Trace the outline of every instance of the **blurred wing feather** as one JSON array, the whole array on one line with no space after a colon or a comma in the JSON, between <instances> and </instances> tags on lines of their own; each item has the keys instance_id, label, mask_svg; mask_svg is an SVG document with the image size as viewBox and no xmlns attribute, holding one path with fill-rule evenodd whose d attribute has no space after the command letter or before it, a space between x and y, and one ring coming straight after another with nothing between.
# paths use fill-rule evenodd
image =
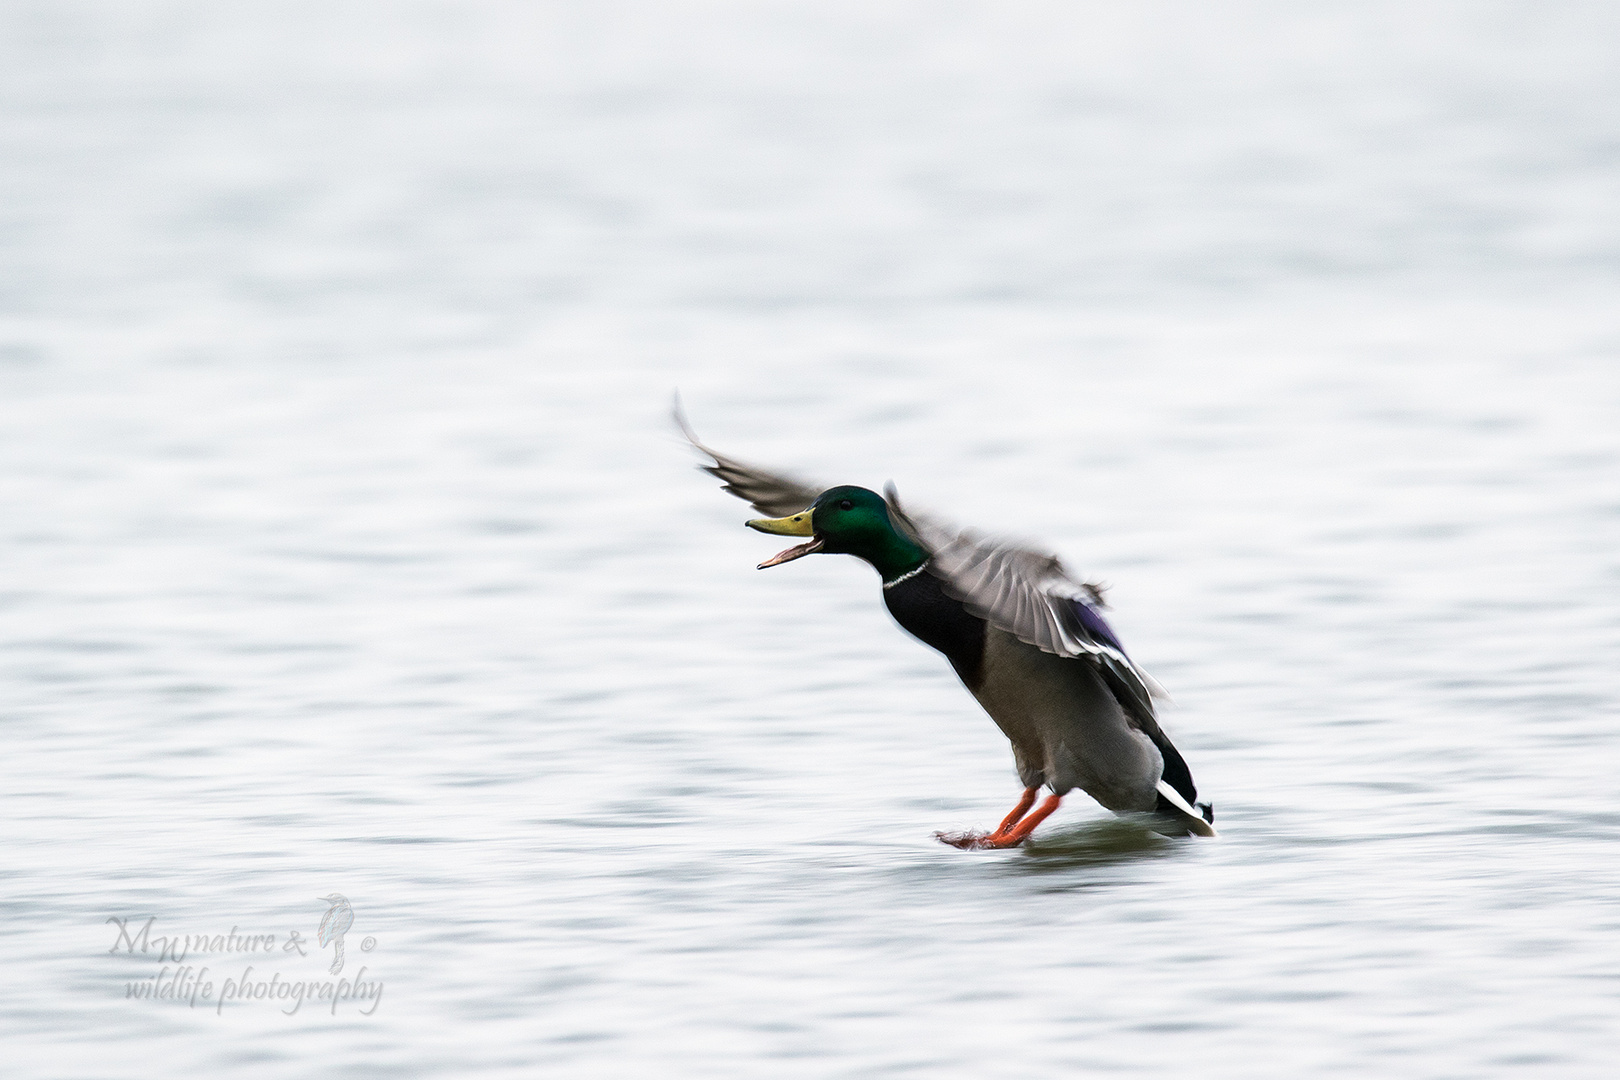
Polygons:
<instances>
[{"instance_id":1,"label":"blurred wing feather","mask_svg":"<svg viewBox=\"0 0 1620 1080\"><path fill-rule=\"evenodd\" d=\"M892 514L931 554L930 569L970 612L1024 642L1058 656L1090 661L1128 709L1151 725L1155 718L1153 696L1164 696L1159 685L1130 659L1098 611L1104 604L1101 587L1073 579L1056 556L1032 548L962 530L929 515L903 511L892 483L886 490Z\"/></svg>"},{"instance_id":2,"label":"blurred wing feather","mask_svg":"<svg viewBox=\"0 0 1620 1080\"><path fill-rule=\"evenodd\" d=\"M721 480L724 490L744 500L764 516L773 518L793 515L809 507L825 488L809 484L796 478L770 472L718 453L701 443L687 421L677 401L674 407L674 418L687 440L696 450L710 458L715 463L699 467Z\"/></svg>"}]
</instances>

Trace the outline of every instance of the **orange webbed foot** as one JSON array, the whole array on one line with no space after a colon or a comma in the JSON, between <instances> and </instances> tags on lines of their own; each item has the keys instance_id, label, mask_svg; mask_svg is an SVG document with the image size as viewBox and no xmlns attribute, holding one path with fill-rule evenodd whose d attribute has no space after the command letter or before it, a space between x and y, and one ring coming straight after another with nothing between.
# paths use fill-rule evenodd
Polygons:
<instances>
[{"instance_id":1,"label":"orange webbed foot","mask_svg":"<svg viewBox=\"0 0 1620 1080\"><path fill-rule=\"evenodd\" d=\"M1008 834L973 832L953 833L935 832L935 838L946 844L965 850L997 849L1017 846L1023 842L1024 837L1020 836L1015 839Z\"/></svg>"},{"instance_id":2,"label":"orange webbed foot","mask_svg":"<svg viewBox=\"0 0 1620 1080\"><path fill-rule=\"evenodd\" d=\"M966 832L958 833L935 832L935 837L943 843L965 850L998 849L1017 847L1025 841L1037 825L1057 810L1062 796L1051 795L1036 812L1020 821L1028 807L1034 800L1036 789L1029 789L1020 804L993 833Z\"/></svg>"}]
</instances>

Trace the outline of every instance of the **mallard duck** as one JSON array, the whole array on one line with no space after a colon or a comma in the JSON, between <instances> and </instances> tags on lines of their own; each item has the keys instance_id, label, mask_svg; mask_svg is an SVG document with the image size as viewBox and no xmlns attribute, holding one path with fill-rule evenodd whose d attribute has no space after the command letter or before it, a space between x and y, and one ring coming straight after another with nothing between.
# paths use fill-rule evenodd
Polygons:
<instances>
[{"instance_id":1,"label":"mallard duck","mask_svg":"<svg viewBox=\"0 0 1620 1080\"><path fill-rule=\"evenodd\" d=\"M1199 802L1190 770L1157 721L1153 699L1163 691L1129 656L1101 614L1101 587L1072 579L1055 556L954 528L930 516L904 510L892 482L882 495L860 486L821 487L745 464L702 445L677 407L676 420L691 445L713 462L700 467L765 516L744 524L761 532L809 539L758 564L762 570L815 554L849 554L867 562L880 574L884 605L903 629L944 655L967 688L1011 742L1016 769L1025 790L1014 808L992 832L936 833L938 840L962 848L1006 848L1021 845L1072 789L1080 788L1110 811L1158 813L1160 832L1214 836L1212 808ZM1043 786L1052 793L1031 812Z\"/></svg>"}]
</instances>

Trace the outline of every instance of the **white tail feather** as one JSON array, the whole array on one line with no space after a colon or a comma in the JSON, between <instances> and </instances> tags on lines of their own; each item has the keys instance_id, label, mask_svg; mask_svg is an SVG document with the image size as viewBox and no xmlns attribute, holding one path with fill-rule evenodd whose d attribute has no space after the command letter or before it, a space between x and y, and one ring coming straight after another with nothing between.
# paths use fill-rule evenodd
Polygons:
<instances>
[{"instance_id":1,"label":"white tail feather","mask_svg":"<svg viewBox=\"0 0 1620 1080\"><path fill-rule=\"evenodd\" d=\"M1219 835L1213 827L1170 785L1162 779L1157 783L1157 789L1162 796L1189 817L1193 830L1200 835L1212 837Z\"/></svg>"}]
</instances>

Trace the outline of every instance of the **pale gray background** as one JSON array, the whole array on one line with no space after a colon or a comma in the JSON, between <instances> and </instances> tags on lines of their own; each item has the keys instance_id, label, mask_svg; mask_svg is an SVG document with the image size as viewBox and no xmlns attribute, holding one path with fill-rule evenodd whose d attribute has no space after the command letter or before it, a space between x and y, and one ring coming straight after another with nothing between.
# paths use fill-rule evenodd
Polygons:
<instances>
[{"instance_id":1,"label":"pale gray background","mask_svg":"<svg viewBox=\"0 0 1620 1080\"><path fill-rule=\"evenodd\" d=\"M390 3L0 3L0 631L5 643L2 1023L8 1076L356 1076L1455 1077L1612 1076L1620 1000L1616 699L1620 419L1620 10L1611 4ZM1164 842L1074 796L1029 851L963 854L932 842L933 829L992 825L1018 794L1005 743L937 658L890 626L870 570L832 557L755 573L776 544L739 527L747 511L693 470L666 417L677 384L704 436L727 451L837 482L883 483L966 522L1041 538L1114 588L1118 631L1177 698L1166 720L1220 814L1220 842ZM355 903L349 956L387 984L377 1015L282 1014L261 1001L215 1013L121 997L155 962L109 956L108 915L154 916L171 932L312 932L333 890Z\"/></svg>"}]
</instances>

